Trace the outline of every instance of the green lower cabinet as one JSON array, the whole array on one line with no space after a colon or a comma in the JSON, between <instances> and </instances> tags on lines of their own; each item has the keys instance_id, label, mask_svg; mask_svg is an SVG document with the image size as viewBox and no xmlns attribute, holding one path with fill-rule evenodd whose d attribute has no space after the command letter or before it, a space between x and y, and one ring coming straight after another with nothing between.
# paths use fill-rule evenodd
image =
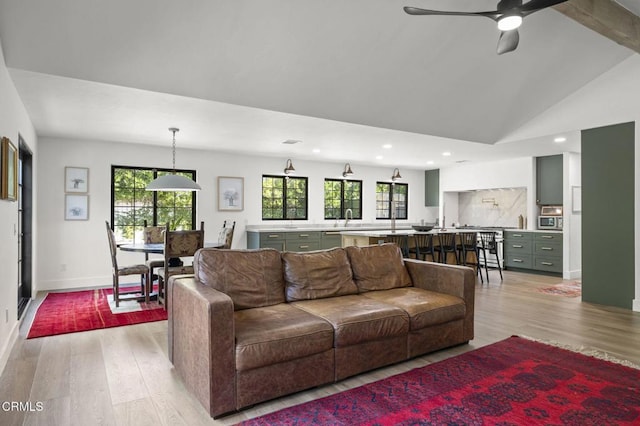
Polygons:
<instances>
[{"instance_id":1,"label":"green lower cabinet","mask_svg":"<svg viewBox=\"0 0 640 426\"><path fill-rule=\"evenodd\" d=\"M531 254L505 253L505 264L507 268L514 268L533 269L533 262Z\"/></svg>"},{"instance_id":2,"label":"green lower cabinet","mask_svg":"<svg viewBox=\"0 0 640 426\"><path fill-rule=\"evenodd\" d=\"M342 246L342 237L339 231L321 231L320 248L323 249L328 249Z\"/></svg>"},{"instance_id":3,"label":"green lower cabinet","mask_svg":"<svg viewBox=\"0 0 640 426\"><path fill-rule=\"evenodd\" d=\"M561 274L563 266L563 254L562 233L510 231L505 230L504 237L505 267L513 269L521 269L551 274Z\"/></svg>"}]
</instances>

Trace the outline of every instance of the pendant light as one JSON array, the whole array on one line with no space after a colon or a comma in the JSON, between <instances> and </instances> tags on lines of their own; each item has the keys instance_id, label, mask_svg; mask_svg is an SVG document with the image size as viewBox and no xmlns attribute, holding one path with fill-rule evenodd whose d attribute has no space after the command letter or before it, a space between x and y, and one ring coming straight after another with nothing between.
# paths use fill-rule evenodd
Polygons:
<instances>
[{"instance_id":1,"label":"pendant light","mask_svg":"<svg viewBox=\"0 0 640 426\"><path fill-rule=\"evenodd\" d=\"M172 154L173 154L172 173L160 176L148 184L145 190L152 191L197 191L202 188L194 181L184 176L178 175L176 174L175 161L176 146L175 135L180 129L173 127L168 129L173 133Z\"/></svg>"},{"instance_id":2,"label":"pendant light","mask_svg":"<svg viewBox=\"0 0 640 426\"><path fill-rule=\"evenodd\" d=\"M402 179L402 176L401 176L398 168L395 168L393 174L393 175L391 178L392 181L394 182L400 179Z\"/></svg>"},{"instance_id":3,"label":"pendant light","mask_svg":"<svg viewBox=\"0 0 640 426\"><path fill-rule=\"evenodd\" d=\"M354 174L349 163L347 163L346 162L344 171L342 174L345 178L353 175Z\"/></svg>"},{"instance_id":4,"label":"pendant light","mask_svg":"<svg viewBox=\"0 0 640 426\"><path fill-rule=\"evenodd\" d=\"M292 160L290 159L288 159L286 163L286 166L284 170L284 173L287 175L295 173L295 168L293 167Z\"/></svg>"}]
</instances>

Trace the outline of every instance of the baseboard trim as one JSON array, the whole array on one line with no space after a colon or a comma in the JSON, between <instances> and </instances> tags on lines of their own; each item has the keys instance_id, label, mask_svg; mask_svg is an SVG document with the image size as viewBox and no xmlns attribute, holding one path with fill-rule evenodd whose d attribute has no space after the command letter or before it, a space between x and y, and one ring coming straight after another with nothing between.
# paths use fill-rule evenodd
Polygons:
<instances>
[{"instance_id":1,"label":"baseboard trim","mask_svg":"<svg viewBox=\"0 0 640 426\"><path fill-rule=\"evenodd\" d=\"M638 312L640 312L640 299L634 299L633 301L632 310Z\"/></svg>"},{"instance_id":2,"label":"baseboard trim","mask_svg":"<svg viewBox=\"0 0 640 426\"><path fill-rule=\"evenodd\" d=\"M10 355L19 335L19 331L22 320L16 321L5 344L0 353L0 375L4 373L4 369L6 366Z\"/></svg>"}]
</instances>

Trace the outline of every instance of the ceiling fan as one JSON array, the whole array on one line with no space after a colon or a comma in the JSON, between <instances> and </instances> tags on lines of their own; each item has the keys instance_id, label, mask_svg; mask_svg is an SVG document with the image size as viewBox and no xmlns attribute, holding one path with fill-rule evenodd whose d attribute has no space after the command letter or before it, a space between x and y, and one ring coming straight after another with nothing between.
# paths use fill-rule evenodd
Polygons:
<instances>
[{"instance_id":1,"label":"ceiling fan","mask_svg":"<svg viewBox=\"0 0 640 426\"><path fill-rule=\"evenodd\" d=\"M531 0L524 4L522 0L500 0L497 5L497 11L473 12L441 11L424 9L412 7L404 7L404 11L408 14L413 15L439 15L462 16L481 16L489 18L497 22L498 28L501 32L498 42L497 51L498 55L512 51L517 48L519 41L519 34L517 29L520 25L524 17L542 9L567 1L568 0Z\"/></svg>"}]
</instances>

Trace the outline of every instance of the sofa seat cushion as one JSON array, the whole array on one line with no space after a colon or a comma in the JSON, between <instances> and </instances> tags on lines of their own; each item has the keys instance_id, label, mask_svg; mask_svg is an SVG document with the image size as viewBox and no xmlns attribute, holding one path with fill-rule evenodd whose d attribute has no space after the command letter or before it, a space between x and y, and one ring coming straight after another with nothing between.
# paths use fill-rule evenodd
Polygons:
<instances>
[{"instance_id":1,"label":"sofa seat cushion","mask_svg":"<svg viewBox=\"0 0 640 426\"><path fill-rule=\"evenodd\" d=\"M349 246L345 250L351 263L355 282L360 292L364 292L376 290L384 290L393 288L406 287L412 285L411 279L403 261L402 253L400 249L396 244L390 243L361 247L355 246Z\"/></svg>"},{"instance_id":2,"label":"sofa seat cushion","mask_svg":"<svg viewBox=\"0 0 640 426\"><path fill-rule=\"evenodd\" d=\"M334 344L336 348L392 337L407 335L409 328L409 319L407 313L401 309L392 305L358 295L347 295L338 297L294 302L290 304L294 306L326 320L334 327Z\"/></svg>"},{"instance_id":3,"label":"sofa seat cushion","mask_svg":"<svg viewBox=\"0 0 640 426\"><path fill-rule=\"evenodd\" d=\"M199 249L194 256L194 272L197 279L202 283L226 294L231 298L234 304L234 310L248 309L279 304L284 302L284 282L281 256L280 252L274 249L242 250L233 250L210 248Z\"/></svg>"},{"instance_id":4,"label":"sofa seat cushion","mask_svg":"<svg viewBox=\"0 0 640 426\"><path fill-rule=\"evenodd\" d=\"M369 298L395 306L402 309L409 315L410 321L410 330L416 330L464 318L466 310L463 299L456 296L436 292L413 287L408 287L379 291L375 291L367 292L361 296Z\"/></svg>"},{"instance_id":5,"label":"sofa seat cushion","mask_svg":"<svg viewBox=\"0 0 640 426\"><path fill-rule=\"evenodd\" d=\"M318 317L296 308L285 303L266 307L234 311L236 346L236 370L241 371L296 359L331 350L333 346L333 328L329 323Z\"/></svg>"},{"instance_id":6,"label":"sofa seat cushion","mask_svg":"<svg viewBox=\"0 0 640 426\"><path fill-rule=\"evenodd\" d=\"M358 289L353 280L351 266L345 251L341 248L298 253L294 252L282 252L282 257L286 287L286 297L287 301L305 300L339 296L358 293Z\"/></svg>"}]
</instances>

